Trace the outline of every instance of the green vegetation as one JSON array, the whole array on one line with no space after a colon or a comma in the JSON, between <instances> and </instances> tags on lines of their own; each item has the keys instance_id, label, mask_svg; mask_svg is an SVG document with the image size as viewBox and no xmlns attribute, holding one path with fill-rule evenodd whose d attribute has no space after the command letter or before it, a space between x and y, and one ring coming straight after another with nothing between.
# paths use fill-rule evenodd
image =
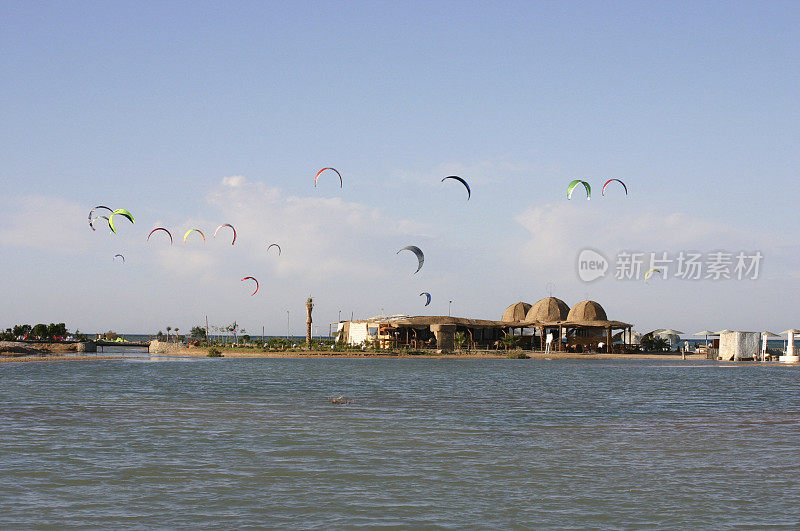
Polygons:
<instances>
[{"instance_id":1,"label":"green vegetation","mask_svg":"<svg viewBox=\"0 0 800 531\"><path fill-rule=\"evenodd\" d=\"M193 326L190 331L190 337L194 339L201 340L206 340L207 338L206 329L201 326Z\"/></svg>"},{"instance_id":2,"label":"green vegetation","mask_svg":"<svg viewBox=\"0 0 800 531\"><path fill-rule=\"evenodd\" d=\"M529 357L523 350L519 349L516 349L507 353L507 358L512 359L529 359Z\"/></svg>"},{"instance_id":3,"label":"green vegetation","mask_svg":"<svg viewBox=\"0 0 800 531\"><path fill-rule=\"evenodd\" d=\"M665 338L661 337L646 336L642 338L641 343L642 348L647 352L664 352L669 351L670 347L669 341Z\"/></svg>"},{"instance_id":4,"label":"green vegetation","mask_svg":"<svg viewBox=\"0 0 800 531\"><path fill-rule=\"evenodd\" d=\"M500 341L503 345L506 350L515 348L520 338L511 334L506 334Z\"/></svg>"},{"instance_id":5,"label":"green vegetation","mask_svg":"<svg viewBox=\"0 0 800 531\"><path fill-rule=\"evenodd\" d=\"M413 350L405 349L400 351L402 355L417 356L431 356L438 355L433 351L427 351Z\"/></svg>"},{"instance_id":6,"label":"green vegetation","mask_svg":"<svg viewBox=\"0 0 800 531\"><path fill-rule=\"evenodd\" d=\"M454 343L457 350L462 350L464 346L468 341L468 335L464 332L456 332L454 335Z\"/></svg>"},{"instance_id":7,"label":"green vegetation","mask_svg":"<svg viewBox=\"0 0 800 531\"><path fill-rule=\"evenodd\" d=\"M223 357L221 351L215 347L209 347L207 350L207 357Z\"/></svg>"},{"instance_id":8,"label":"green vegetation","mask_svg":"<svg viewBox=\"0 0 800 531\"><path fill-rule=\"evenodd\" d=\"M71 334L67 329L65 323L51 323L47 325L43 323L39 323L34 326L28 324L16 325L0 333L0 340L8 341L27 340L36 340L45 341L62 340Z\"/></svg>"}]
</instances>

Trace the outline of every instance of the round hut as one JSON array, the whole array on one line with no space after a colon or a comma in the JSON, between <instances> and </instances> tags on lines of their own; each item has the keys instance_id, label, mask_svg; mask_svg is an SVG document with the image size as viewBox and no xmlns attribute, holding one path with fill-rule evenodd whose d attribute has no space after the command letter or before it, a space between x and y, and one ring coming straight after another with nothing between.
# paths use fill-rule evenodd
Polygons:
<instances>
[{"instance_id":1,"label":"round hut","mask_svg":"<svg viewBox=\"0 0 800 531\"><path fill-rule=\"evenodd\" d=\"M539 346L542 350L551 349L550 344L545 345L545 339L550 332L550 338L555 340L554 348L559 349L560 345L561 331L557 323L565 320L569 312L569 307L564 301L555 297L550 296L537 301L528 312L525 320L536 328L539 332L538 338Z\"/></svg>"},{"instance_id":2,"label":"round hut","mask_svg":"<svg viewBox=\"0 0 800 531\"><path fill-rule=\"evenodd\" d=\"M531 308L531 304L524 302L517 302L506 308L501 317L501 321L509 323L514 323L526 320L526 316Z\"/></svg>"},{"instance_id":3,"label":"round hut","mask_svg":"<svg viewBox=\"0 0 800 531\"><path fill-rule=\"evenodd\" d=\"M600 304L594 301L586 300L578 303L571 308L565 322L561 324L567 335L567 345L570 350L577 352L590 352L594 351L607 352L612 351L612 331L615 329L630 330L631 324L615 321L609 321L606 312Z\"/></svg>"},{"instance_id":4,"label":"round hut","mask_svg":"<svg viewBox=\"0 0 800 531\"><path fill-rule=\"evenodd\" d=\"M566 320L572 322L608 321L607 314L601 305L595 301L587 300L578 303L569 310Z\"/></svg>"}]
</instances>

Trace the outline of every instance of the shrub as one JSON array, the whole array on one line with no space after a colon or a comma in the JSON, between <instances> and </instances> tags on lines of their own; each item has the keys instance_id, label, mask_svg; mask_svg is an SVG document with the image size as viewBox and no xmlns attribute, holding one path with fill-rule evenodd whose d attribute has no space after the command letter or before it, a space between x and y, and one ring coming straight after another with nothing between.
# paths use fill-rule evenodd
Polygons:
<instances>
[{"instance_id":1,"label":"shrub","mask_svg":"<svg viewBox=\"0 0 800 531\"><path fill-rule=\"evenodd\" d=\"M645 336L641 341L641 345L645 351L650 352L663 352L669 350L670 346L669 341L665 338L661 337Z\"/></svg>"},{"instance_id":2,"label":"shrub","mask_svg":"<svg viewBox=\"0 0 800 531\"><path fill-rule=\"evenodd\" d=\"M507 357L507 358L514 359L529 359L529 357L524 351L520 350L515 350L508 352Z\"/></svg>"},{"instance_id":3,"label":"shrub","mask_svg":"<svg viewBox=\"0 0 800 531\"><path fill-rule=\"evenodd\" d=\"M222 357L222 354L220 350L214 347L210 347L207 351L208 352L207 357Z\"/></svg>"},{"instance_id":4,"label":"shrub","mask_svg":"<svg viewBox=\"0 0 800 531\"><path fill-rule=\"evenodd\" d=\"M466 333L459 331L454 334L454 344L457 350L462 350L464 346L468 341L468 337Z\"/></svg>"}]
</instances>

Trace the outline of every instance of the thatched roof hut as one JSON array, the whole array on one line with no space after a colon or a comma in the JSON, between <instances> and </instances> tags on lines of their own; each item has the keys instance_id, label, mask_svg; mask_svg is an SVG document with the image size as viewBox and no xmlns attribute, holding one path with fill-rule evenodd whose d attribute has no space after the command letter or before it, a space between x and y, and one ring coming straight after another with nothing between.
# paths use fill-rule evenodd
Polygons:
<instances>
[{"instance_id":1,"label":"thatched roof hut","mask_svg":"<svg viewBox=\"0 0 800 531\"><path fill-rule=\"evenodd\" d=\"M394 328L404 327L419 328L425 328L434 325L452 325L476 328L504 328L508 326L507 322L444 316L400 316L391 318L385 319L378 317L370 321Z\"/></svg>"},{"instance_id":2,"label":"thatched roof hut","mask_svg":"<svg viewBox=\"0 0 800 531\"><path fill-rule=\"evenodd\" d=\"M578 303L569 310L566 320L572 322L606 321L607 321L607 314L601 305L595 301L587 300Z\"/></svg>"},{"instance_id":3,"label":"thatched roof hut","mask_svg":"<svg viewBox=\"0 0 800 531\"><path fill-rule=\"evenodd\" d=\"M531 304L523 302L518 302L511 305L502 313L501 321L508 323L514 323L522 321L526 319L526 316L531 308Z\"/></svg>"},{"instance_id":4,"label":"thatched roof hut","mask_svg":"<svg viewBox=\"0 0 800 531\"><path fill-rule=\"evenodd\" d=\"M570 309L566 320L560 324L566 327L580 327L584 328L588 327L612 329L622 329L632 327L629 323L608 320L606 312L600 304L594 301L586 300L578 303Z\"/></svg>"},{"instance_id":5,"label":"thatched roof hut","mask_svg":"<svg viewBox=\"0 0 800 531\"><path fill-rule=\"evenodd\" d=\"M537 301L526 314L525 321L533 323L556 323L560 321L566 320L569 312L569 308L563 300L550 296Z\"/></svg>"}]
</instances>

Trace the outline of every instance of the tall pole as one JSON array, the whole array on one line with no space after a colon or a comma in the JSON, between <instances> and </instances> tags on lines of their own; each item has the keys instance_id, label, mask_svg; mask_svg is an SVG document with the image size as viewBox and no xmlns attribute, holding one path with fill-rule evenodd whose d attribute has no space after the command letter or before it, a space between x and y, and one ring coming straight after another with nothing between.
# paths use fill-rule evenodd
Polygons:
<instances>
[{"instance_id":1,"label":"tall pole","mask_svg":"<svg viewBox=\"0 0 800 531\"><path fill-rule=\"evenodd\" d=\"M209 337L209 329L208 318L206 314L205 318L206 324L206 341L209 342L210 342Z\"/></svg>"},{"instance_id":2,"label":"tall pole","mask_svg":"<svg viewBox=\"0 0 800 531\"><path fill-rule=\"evenodd\" d=\"M449 301L448 310L448 316L451 316L451 306L453 301L451 300Z\"/></svg>"},{"instance_id":3,"label":"tall pole","mask_svg":"<svg viewBox=\"0 0 800 531\"><path fill-rule=\"evenodd\" d=\"M312 336L312 321L313 299L310 297L306 300L307 317L306 343L310 348Z\"/></svg>"},{"instance_id":4,"label":"tall pole","mask_svg":"<svg viewBox=\"0 0 800 531\"><path fill-rule=\"evenodd\" d=\"M287 341L289 340L290 334L290 326L289 322L290 310L287 310Z\"/></svg>"}]
</instances>

